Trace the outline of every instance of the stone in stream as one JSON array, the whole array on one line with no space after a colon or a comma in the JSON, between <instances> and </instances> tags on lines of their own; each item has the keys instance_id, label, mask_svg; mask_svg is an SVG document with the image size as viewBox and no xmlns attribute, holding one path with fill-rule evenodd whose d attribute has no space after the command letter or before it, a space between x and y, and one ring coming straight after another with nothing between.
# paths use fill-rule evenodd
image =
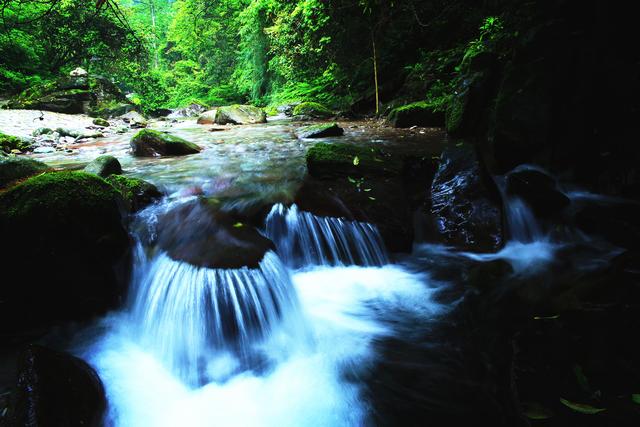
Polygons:
<instances>
[{"instance_id":1,"label":"stone in stream","mask_svg":"<svg viewBox=\"0 0 640 427\"><path fill-rule=\"evenodd\" d=\"M266 114L262 108L249 105L233 105L229 106L219 107L215 109L204 112L198 119L198 124L218 124L222 125L231 124L239 125L248 124L266 123Z\"/></svg>"},{"instance_id":2,"label":"stone in stream","mask_svg":"<svg viewBox=\"0 0 640 427\"><path fill-rule=\"evenodd\" d=\"M0 193L0 258L5 266L20 274L4 274L0 288L0 330L14 332L35 326L48 325L56 321L85 320L114 307L120 300L123 288L128 261L129 237L123 226L119 205L121 195L103 179L91 174L65 171L61 172L46 172L27 179Z\"/></svg>"},{"instance_id":3,"label":"stone in stream","mask_svg":"<svg viewBox=\"0 0 640 427\"><path fill-rule=\"evenodd\" d=\"M159 247L166 251L172 259L186 262L192 265L209 268L236 269L244 267L257 268L267 251L276 249L271 241L260 234L254 227L238 221L233 215L220 211L205 201L200 200L195 202L185 204L174 209L158 218L157 230Z\"/></svg>"},{"instance_id":4,"label":"stone in stream","mask_svg":"<svg viewBox=\"0 0 640 427\"><path fill-rule=\"evenodd\" d=\"M8 135L0 132L0 151L4 151L9 153L13 150L26 151L30 148L33 143L33 138L26 138Z\"/></svg>"},{"instance_id":5,"label":"stone in stream","mask_svg":"<svg viewBox=\"0 0 640 427\"><path fill-rule=\"evenodd\" d=\"M441 111L437 111L434 106L425 101L422 101L395 108L389 114L387 120L393 127L400 128L408 128L413 126L432 127L443 127L445 124L445 113Z\"/></svg>"},{"instance_id":6,"label":"stone in stream","mask_svg":"<svg viewBox=\"0 0 640 427\"><path fill-rule=\"evenodd\" d=\"M51 134L54 132L51 128L43 127L39 127L41 128L38 128L32 132L32 136L35 137Z\"/></svg>"},{"instance_id":7,"label":"stone in stream","mask_svg":"<svg viewBox=\"0 0 640 427\"><path fill-rule=\"evenodd\" d=\"M100 118L96 118L93 120L93 124L99 126L105 127L109 127L110 125L110 124L106 119Z\"/></svg>"},{"instance_id":8,"label":"stone in stream","mask_svg":"<svg viewBox=\"0 0 640 427\"><path fill-rule=\"evenodd\" d=\"M458 143L447 148L442 154L439 166L430 188L430 202L424 206L429 220L432 235L427 237L431 240L453 246L463 250L486 251L494 251L500 248L503 242L502 231L502 212L499 194L491 179L482 168L480 161L477 157L473 146L465 143Z\"/></svg>"},{"instance_id":9,"label":"stone in stream","mask_svg":"<svg viewBox=\"0 0 640 427\"><path fill-rule=\"evenodd\" d=\"M167 118L172 119L194 117L198 116L206 111L206 107L202 105L196 103L192 103L186 107L178 109L173 110L168 114Z\"/></svg>"},{"instance_id":10,"label":"stone in stream","mask_svg":"<svg viewBox=\"0 0 640 427\"><path fill-rule=\"evenodd\" d=\"M301 139L308 138L318 138L333 137L342 136L344 133L344 128L339 127L337 123L332 123L330 124L322 124L307 126L300 128L296 131L296 136Z\"/></svg>"},{"instance_id":11,"label":"stone in stream","mask_svg":"<svg viewBox=\"0 0 640 427\"><path fill-rule=\"evenodd\" d=\"M120 163L117 158L109 155L104 155L98 157L91 162L84 168L84 172L85 172L97 175L103 178L105 178L113 174L118 175L122 173L122 168Z\"/></svg>"},{"instance_id":12,"label":"stone in stream","mask_svg":"<svg viewBox=\"0 0 640 427\"><path fill-rule=\"evenodd\" d=\"M49 170L49 167L45 164L39 161L33 159L22 157L0 157L0 190L13 182Z\"/></svg>"},{"instance_id":13,"label":"stone in stream","mask_svg":"<svg viewBox=\"0 0 640 427\"><path fill-rule=\"evenodd\" d=\"M295 106L292 113L294 117L301 119L328 119L335 116L335 113L322 104L314 102L304 102Z\"/></svg>"},{"instance_id":14,"label":"stone in stream","mask_svg":"<svg viewBox=\"0 0 640 427\"><path fill-rule=\"evenodd\" d=\"M374 175L379 176L391 176L400 174L402 167L402 160L378 148L370 148L350 143L317 143L308 150L306 155L307 167L310 175L317 178L346 176L357 177Z\"/></svg>"},{"instance_id":15,"label":"stone in stream","mask_svg":"<svg viewBox=\"0 0 640 427\"><path fill-rule=\"evenodd\" d=\"M67 353L57 351L31 343L19 357L17 383L11 399L11 403L3 424L8 427L29 426L41 426L96 427L102 425L102 419L107 406L105 391L99 376L86 362Z\"/></svg>"},{"instance_id":16,"label":"stone in stream","mask_svg":"<svg viewBox=\"0 0 640 427\"><path fill-rule=\"evenodd\" d=\"M555 179L548 175L538 170L532 169L521 169L508 174L507 179L507 194L514 195L520 197L529 205L538 216L545 217L553 215L558 213L570 204L569 198L558 190Z\"/></svg>"},{"instance_id":17,"label":"stone in stream","mask_svg":"<svg viewBox=\"0 0 640 427\"><path fill-rule=\"evenodd\" d=\"M129 212L136 212L159 200L162 196L162 194L155 185L141 179L121 176L117 174L112 174L106 178L106 181L114 187L121 195L124 202L125 206Z\"/></svg>"},{"instance_id":18,"label":"stone in stream","mask_svg":"<svg viewBox=\"0 0 640 427\"><path fill-rule=\"evenodd\" d=\"M202 149L197 145L176 136L154 130L145 129L140 131L132 137L130 144L133 154L140 157L171 156L187 155L199 153Z\"/></svg>"},{"instance_id":19,"label":"stone in stream","mask_svg":"<svg viewBox=\"0 0 640 427\"><path fill-rule=\"evenodd\" d=\"M148 124L146 118L136 111L131 111L129 112L118 117L118 118L122 120L126 123L132 128L146 128Z\"/></svg>"}]
</instances>

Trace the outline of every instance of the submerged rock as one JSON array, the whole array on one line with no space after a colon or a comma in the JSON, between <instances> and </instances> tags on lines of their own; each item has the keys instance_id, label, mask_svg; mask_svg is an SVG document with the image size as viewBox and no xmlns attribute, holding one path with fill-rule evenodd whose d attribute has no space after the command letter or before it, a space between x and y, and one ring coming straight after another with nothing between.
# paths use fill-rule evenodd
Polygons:
<instances>
[{"instance_id":1,"label":"submerged rock","mask_svg":"<svg viewBox=\"0 0 640 427\"><path fill-rule=\"evenodd\" d=\"M314 102L304 102L295 106L293 110L293 116L301 118L322 119L328 119L335 116L334 112L333 112L322 104Z\"/></svg>"},{"instance_id":2,"label":"submerged rock","mask_svg":"<svg viewBox=\"0 0 640 427\"><path fill-rule=\"evenodd\" d=\"M336 143L332 144L318 143L307 151L306 158L309 174L317 178L321 178L341 176L350 176L355 177L367 175L385 176L398 175L402 168L402 160L392 156L380 149L365 147L351 143Z\"/></svg>"},{"instance_id":3,"label":"submerged rock","mask_svg":"<svg viewBox=\"0 0 640 427\"><path fill-rule=\"evenodd\" d=\"M0 157L0 189L5 187L13 182L48 170L50 168L45 164L36 160L23 157Z\"/></svg>"},{"instance_id":4,"label":"submerged rock","mask_svg":"<svg viewBox=\"0 0 640 427\"><path fill-rule=\"evenodd\" d=\"M94 174L99 176L105 178L113 174L118 175L122 173L122 168L120 163L117 158L109 155L104 155L98 157L88 164L84 169L85 172Z\"/></svg>"},{"instance_id":5,"label":"submerged rock","mask_svg":"<svg viewBox=\"0 0 640 427\"><path fill-rule=\"evenodd\" d=\"M425 101L418 102L395 108L390 112L387 120L393 127L400 128L406 128L414 126L433 127L442 127L445 123L445 116L444 112L436 110L433 105Z\"/></svg>"},{"instance_id":6,"label":"submerged rock","mask_svg":"<svg viewBox=\"0 0 640 427\"><path fill-rule=\"evenodd\" d=\"M105 179L107 182L120 192L127 208L131 212L136 212L148 206L161 198L162 194L155 185L141 179L121 176L114 174Z\"/></svg>"},{"instance_id":7,"label":"submerged rock","mask_svg":"<svg viewBox=\"0 0 640 427\"><path fill-rule=\"evenodd\" d=\"M46 172L26 180L0 194L0 233L2 240L0 247L0 260L17 274L5 274L0 287L0 329L13 331L32 326L46 324L59 320L82 320L101 313L116 305L122 292L122 282L117 274L119 263L126 261L129 245L128 235L122 224L118 192L102 179L94 175L81 172Z\"/></svg>"},{"instance_id":8,"label":"submerged rock","mask_svg":"<svg viewBox=\"0 0 640 427\"><path fill-rule=\"evenodd\" d=\"M158 245L169 254L171 258L186 262L192 265L211 268L235 269L244 267L257 268L267 251L275 249L273 243L262 235L252 226L239 222L229 214L217 210L203 201L191 202L172 210L158 219Z\"/></svg>"},{"instance_id":9,"label":"submerged rock","mask_svg":"<svg viewBox=\"0 0 640 427\"><path fill-rule=\"evenodd\" d=\"M186 155L199 153L202 149L197 145L187 141L179 137L170 134L148 129L140 130L131 140L130 145L135 156L145 157L149 157L169 155Z\"/></svg>"},{"instance_id":10,"label":"submerged rock","mask_svg":"<svg viewBox=\"0 0 640 427\"><path fill-rule=\"evenodd\" d=\"M434 240L466 250L483 251L496 251L502 244L502 211L497 190L491 186L490 178L486 176L472 146L465 144L447 147L442 154L439 167L431 185L431 200L427 207L433 226Z\"/></svg>"},{"instance_id":11,"label":"submerged rock","mask_svg":"<svg viewBox=\"0 0 640 427\"><path fill-rule=\"evenodd\" d=\"M30 345L21 356L19 360L17 384L4 425L8 427L29 426L97 427L102 425L102 418L107 406L105 391L102 383L96 372L85 362L69 354L53 350L37 345Z\"/></svg>"},{"instance_id":12,"label":"submerged rock","mask_svg":"<svg viewBox=\"0 0 640 427\"><path fill-rule=\"evenodd\" d=\"M344 133L344 128L339 127L337 123L333 123L329 124L322 124L307 126L300 128L296 131L296 136L299 138L318 138L333 137L342 136Z\"/></svg>"},{"instance_id":13,"label":"submerged rock","mask_svg":"<svg viewBox=\"0 0 640 427\"><path fill-rule=\"evenodd\" d=\"M548 175L538 170L530 169L522 169L510 173L507 177L507 193L522 198L532 208L536 215L544 217L553 215L559 212L570 204L569 198L558 190L555 179Z\"/></svg>"}]
</instances>

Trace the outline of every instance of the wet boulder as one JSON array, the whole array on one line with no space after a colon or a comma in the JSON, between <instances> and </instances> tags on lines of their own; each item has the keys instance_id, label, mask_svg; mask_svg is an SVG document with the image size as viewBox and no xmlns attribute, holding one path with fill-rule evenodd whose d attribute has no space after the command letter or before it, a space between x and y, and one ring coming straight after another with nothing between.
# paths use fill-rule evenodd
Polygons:
<instances>
[{"instance_id":1,"label":"wet boulder","mask_svg":"<svg viewBox=\"0 0 640 427\"><path fill-rule=\"evenodd\" d=\"M310 175L316 178L341 177L350 176L354 178L367 175L386 176L398 175L402 168L402 160L393 156L381 149L348 143L317 143L307 151L306 157L307 167Z\"/></svg>"},{"instance_id":2,"label":"wet boulder","mask_svg":"<svg viewBox=\"0 0 640 427\"><path fill-rule=\"evenodd\" d=\"M209 124L215 124L216 122L216 118L218 110L216 109L211 109L213 110L208 110L200 114L197 120L197 123L200 124L204 125Z\"/></svg>"},{"instance_id":3,"label":"wet boulder","mask_svg":"<svg viewBox=\"0 0 640 427\"><path fill-rule=\"evenodd\" d=\"M198 124L216 124L225 125L229 124L238 125L264 123L266 123L266 114L264 110L258 107L247 105L234 105L230 106L226 106L207 111L200 115L198 120Z\"/></svg>"},{"instance_id":4,"label":"wet boulder","mask_svg":"<svg viewBox=\"0 0 640 427\"><path fill-rule=\"evenodd\" d=\"M444 112L438 110L431 104L425 101L422 101L395 108L389 114L387 120L393 127L400 128L408 128L413 126L430 127L443 127L445 124L445 116Z\"/></svg>"},{"instance_id":5,"label":"wet boulder","mask_svg":"<svg viewBox=\"0 0 640 427\"><path fill-rule=\"evenodd\" d=\"M150 157L170 155L176 156L200 153L201 149L198 145L187 141L179 137L170 134L148 129L140 130L131 140L130 144L133 154L140 157Z\"/></svg>"},{"instance_id":6,"label":"wet boulder","mask_svg":"<svg viewBox=\"0 0 640 427\"><path fill-rule=\"evenodd\" d=\"M122 168L120 163L117 158L109 155L104 155L98 157L91 162L84 168L84 172L94 174L99 176L105 178L113 174L118 175L122 173Z\"/></svg>"},{"instance_id":7,"label":"wet boulder","mask_svg":"<svg viewBox=\"0 0 640 427\"><path fill-rule=\"evenodd\" d=\"M162 196L162 194L155 185L141 179L122 176L118 174L114 174L107 177L106 181L114 187L121 195L127 210L131 212L136 212L159 200Z\"/></svg>"},{"instance_id":8,"label":"wet boulder","mask_svg":"<svg viewBox=\"0 0 640 427\"><path fill-rule=\"evenodd\" d=\"M5 133L0 132L0 150L10 154L14 150L23 151L27 151L32 145L33 141L27 138L23 138L4 134Z\"/></svg>"},{"instance_id":9,"label":"wet boulder","mask_svg":"<svg viewBox=\"0 0 640 427\"><path fill-rule=\"evenodd\" d=\"M335 116L335 113L322 104L314 102L304 102L297 105L293 108L293 116L297 118L306 119L329 119Z\"/></svg>"},{"instance_id":10,"label":"wet boulder","mask_svg":"<svg viewBox=\"0 0 640 427\"><path fill-rule=\"evenodd\" d=\"M535 169L519 169L508 174L507 179L507 194L519 197L525 201L533 210L537 216L546 217L551 216L558 213L570 204L569 198L558 190L555 179L543 172Z\"/></svg>"},{"instance_id":11,"label":"wet boulder","mask_svg":"<svg viewBox=\"0 0 640 427\"><path fill-rule=\"evenodd\" d=\"M267 251L275 249L275 245L250 225L240 222L230 214L218 210L216 206L200 199L199 201L185 204L174 209L159 218L157 228L159 247L168 253L171 258L197 266L211 268L236 269L244 267L257 268Z\"/></svg>"},{"instance_id":12,"label":"wet boulder","mask_svg":"<svg viewBox=\"0 0 640 427\"><path fill-rule=\"evenodd\" d=\"M13 182L22 179L47 171L50 168L45 164L36 160L23 157L0 157L0 190Z\"/></svg>"},{"instance_id":13,"label":"wet boulder","mask_svg":"<svg viewBox=\"0 0 640 427\"><path fill-rule=\"evenodd\" d=\"M167 118L172 119L186 118L198 116L206 111L206 107L200 104L193 103L183 108L177 109L172 110L167 116Z\"/></svg>"},{"instance_id":14,"label":"wet boulder","mask_svg":"<svg viewBox=\"0 0 640 427\"><path fill-rule=\"evenodd\" d=\"M122 120L126 123L132 128L146 128L148 124L146 118L136 111L130 111L125 114L119 116L118 118Z\"/></svg>"},{"instance_id":15,"label":"wet boulder","mask_svg":"<svg viewBox=\"0 0 640 427\"><path fill-rule=\"evenodd\" d=\"M439 166L430 188L430 203L426 204L427 215L430 219L433 240L465 250L484 251L496 251L502 244L502 212L498 193L489 177L487 177L472 145L461 143L447 148L442 154Z\"/></svg>"},{"instance_id":16,"label":"wet boulder","mask_svg":"<svg viewBox=\"0 0 640 427\"><path fill-rule=\"evenodd\" d=\"M339 127L337 123L332 123L330 124L322 124L307 126L300 128L296 131L296 136L301 139L308 138L317 138L336 137L344 135L344 128Z\"/></svg>"},{"instance_id":17,"label":"wet boulder","mask_svg":"<svg viewBox=\"0 0 640 427\"><path fill-rule=\"evenodd\" d=\"M279 114L283 114L288 117L294 116L293 115L293 111L296 106L300 104L300 102L294 102L292 103L284 104L277 107L276 110Z\"/></svg>"},{"instance_id":18,"label":"wet boulder","mask_svg":"<svg viewBox=\"0 0 640 427\"><path fill-rule=\"evenodd\" d=\"M46 172L30 178L0 193L0 233L2 240L0 247L0 259L16 274L5 274L0 287L0 330L15 330L65 320L84 320L114 307L120 300L124 282L120 268L127 265L129 242L128 235L122 224L118 192L102 179L92 174L67 172Z\"/></svg>"},{"instance_id":19,"label":"wet boulder","mask_svg":"<svg viewBox=\"0 0 640 427\"><path fill-rule=\"evenodd\" d=\"M109 127L110 125L110 124L106 119L100 118L98 117L93 120L93 124L98 126L105 127Z\"/></svg>"},{"instance_id":20,"label":"wet boulder","mask_svg":"<svg viewBox=\"0 0 640 427\"><path fill-rule=\"evenodd\" d=\"M102 419L107 406L104 387L96 372L84 361L69 354L61 352L37 345L30 345L19 358L17 383L10 407L3 424L8 427L41 426L97 427L102 425Z\"/></svg>"}]
</instances>

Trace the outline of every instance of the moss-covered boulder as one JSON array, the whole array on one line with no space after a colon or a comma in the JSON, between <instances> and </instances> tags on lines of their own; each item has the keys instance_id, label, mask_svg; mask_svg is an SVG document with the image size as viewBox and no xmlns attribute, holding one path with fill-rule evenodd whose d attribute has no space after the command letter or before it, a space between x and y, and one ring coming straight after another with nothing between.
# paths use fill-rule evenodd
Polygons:
<instances>
[{"instance_id":1,"label":"moss-covered boulder","mask_svg":"<svg viewBox=\"0 0 640 427\"><path fill-rule=\"evenodd\" d=\"M0 247L0 260L16 274L4 274L0 287L0 329L12 331L62 320L83 320L113 308L120 300L126 278L125 271L119 271L117 267L128 266L129 237L123 226L119 206L119 193L103 179L91 174L67 171L63 172L47 172L30 178L7 190L0 192L0 233L2 240Z\"/></svg>"},{"instance_id":2,"label":"moss-covered boulder","mask_svg":"<svg viewBox=\"0 0 640 427\"><path fill-rule=\"evenodd\" d=\"M198 119L198 124L218 124L222 125L231 124L237 125L248 124L266 123L266 114L264 110L258 107L247 105L234 105L230 106L219 107L205 112L200 115Z\"/></svg>"},{"instance_id":3,"label":"moss-covered boulder","mask_svg":"<svg viewBox=\"0 0 640 427\"><path fill-rule=\"evenodd\" d=\"M344 128L339 127L337 123L332 123L330 124L321 124L303 127L297 130L296 133L297 137L302 139L305 138L318 138L333 137L342 136L344 133Z\"/></svg>"},{"instance_id":4,"label":"moss-covered boulder","mask_svg":"<svg viewBox=\"0 0 640 427\"><path fill-rule=\"evenodd\" d=\"M62 77L56 80L36 85L26 90L8 103L6 107L16 109L33 109L73 114L86 113L98 117L109 117L125 109L132 110L134 107L116 85L106 78L94 75L84 76L74 76Z\"/></svg>"},{"instance_id":5,"label":"moss-covered boulder","mask_svg":"<svg viewBox=\"0 0 640 427\"><path fill-rule=\"evenodd\" d=\"M402 167L402 160L392 156L380 149L345 143L318 143L308 150L306 156L307 167L310 175L317 178L323 178L339 176L350 176L354 177L369 176L391 176L400 174Z\"/></svg>"},{"instance_id":6,"label":"moss-covered boulder","mask_svg":"<svg viewBox=\"0 0 640 427\"><path fill-rule=\"evenodd\" d=\"M98 157L91 162L84 168L84 172L94 174L104 178L108 177L110 175L115 174L117 175L122 173L122 168L120 163L117 158L109 155L104 155Z\"/></svg>"},{"instance_id":7,"label":"moss-covered boulder","mask_svg":"<svg viewBox=\"0 0 640 427\"><path fill-rule=\"evenodd\" d=\"M15 181L20 180L45 171L49 169L47 165L39 161L24 157L0 157L0 190Z\"/></svg>"},{"instance_id":8,"label":"moss-covered boulder","mask_svg":"<svg viewBox=\"0 0 640 427\"><path fill-rule=\"evenodd\" d=\"M301 118L320 119L328 119L335 116L334 112L333 112L322 104L314 102L304 102L295 106L293 110L293 116Z\"/></svg>"},{"instance_id":9,"label":"moss-covered boulder","mask_svg":"<svg viewBox=\"0 0 640 427\"><path fill-rule=\"evenodd\" d=\"M110 184L120 193L128 211L135 212L140 210L160 199L162 194L155 185L141 179L122 176L120 175L112 175L105 179Z\"/></svg>"},{"instance_id":10,"label":"moss-covered boulder","mask_svg":"<svg viewBox=\"0 0 640 427\"><path fill-rule=\"evenodd\" d=\"M0 132L0 151L5 151L3 152L9 153L13 150L26 151L31 147L32 142L27 139L9 135Z\"/></svg>"},{"instance_id":11,"label":"moss-covered boulder","mask_svg":"<svg viewBox=\"0 0 640 427\"><path fill-rule=\"evenodd\" d=\"M93 120L93 124L99 126L105 127L109 127L110 125L110 123L105 119L98 117Z\"/></svg>"},{"instance_id":12,"label":"moss-covered boulder","mask_svg":"<svg viewBox=\"0 0 640 427\"><path fill-rule=\"evenodd\" d=\"M400 128L406 128L414 126L429 127L443 127L445 124L445 112L437 110L435 106L425 101L422 101L395 108L390 112L387 120L393 127Z\"/></svg>"},{"instance_id":13,"label":"moss-covered boulder","mask_svg":"<svg viewBox=\"0 0 640 427\"><path fill-rule=\"evenodd\" d=\"M135 156L146 157L151 157L169 155L179 156L199 153L201 149L199 146L176 136L154 130L146 129L140 131L131 139L130 144L132 151Z\"/></svg>"}]
</instances>

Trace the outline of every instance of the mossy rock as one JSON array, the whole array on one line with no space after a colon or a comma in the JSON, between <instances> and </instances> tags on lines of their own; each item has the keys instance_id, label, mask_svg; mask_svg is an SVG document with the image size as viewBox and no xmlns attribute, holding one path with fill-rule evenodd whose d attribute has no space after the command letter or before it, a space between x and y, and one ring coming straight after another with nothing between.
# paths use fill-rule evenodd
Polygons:
<instances>
[{"instance_id":1,"label":"mossy rock","mask_svg":"<svg viewBox=\"0 0 640 427\"><path fill-rule=\"evenodd\" d=\"M91 107L87 113L89 116L99 118L105 119L122 116L123 115L136 110L136 106L130 103L125 102L111 101L106 101L104 102L98 102L95 106Z\"/></svg>"},{"instance_id":2,"label":"mossy rock","mask_svg":"<svg viewBox=\"0 0 640 427\"><path fill-rule=\"evenodd\" d=\"M109 155L104 155L98 157L91 162L84 168L84 172L94 174L104 178L108 177L110 175L115 174L117 175L122 173L122 168L120 163L117 158Z\"/></svg>"},{"instance_id":3,"label":"mossy rock","mask_svg":"<svg viewBox=\"0 0 640 427\"><path fill-rule=\"evenodd\" d=\"M0 256L4 264L20 274L6 274L0 287L0 329L14 332L37 325L46 325L56 321L84 320L103 313L117 305L123 292L127 272L123 270L121 278L117 273L118 265L126 266L129 243L128 235L122 224L119 203L119 193L103 179L91 174L65 171L61 172L47 172L30 178L0 194L0 234L3 238L0 247Z\"/></svg>"},{"instance_id":4,"label":"mossy rock","mask_svg":"<svg viewBox=\"0 0 640 427\"><path fill-rule=\"evenodd\" d=\"M298 138L318 138L333 137L342 136L344 133L344 128L339 127L337 123L332 123L330 124L321 124L303 127L297 130L296 134Z\"/></svg>"},{"instance_id":5,"label":"mossy rock","mask_svg":"<svg viewBox=\"0 0 640 427\"><path fill-rule=\"evenodd\" d=\"M122 176L120 175L112 175L105 179L110 184L121 194L127 208L131 212L135 212L142 209L160 199L162 194L155 185L141 179Z\"/></svg>"},{"instance_id":6,"label":"mossy rock","mask_svg":"<svg viewBox=\"0 0 640 427\"><path fill-rule=\"evenodd\" d=\"M304 102L294 107L293 112L293 116L304 117L316 119L328 119L335 116L334 112L329 109L323 105L315 102Z\"/></svg>"},{"instance_id":7,"label":"mossy rock","mask_svg":"<svg viewBox=\"0 0 640 427\"><path fill-rule=\"evenodd\" d=\"M49 169L47 165L39 161L23 157L0 157L0 189L7 186L11 183L18 180L23 179L36 174L41 173Z\"/></svg>"},{"instance_id":8,"label":"mossy rock","mask_svg":"<svg viewBox=\"0 0 640 427\"><path fill-rule=\"evenodd\" d=\"M329 144L325 143L318 143L308 150L306 156L307 167L310 175L317 178L324 178L344 176L356 177L369 176L394 176L401 173L402 165L402 160L389 155L380 149L344 143Z\"/></svg>"},{"instance_id":9,"label":"mossy rock","mask_svg":"<svg viewBox=\"0 0 640 427\"><path fill-rule=\"evenodd\" d=\"M32 143L22 138L14 136L7 135L1 132L0 133L0 150L9 153L13 150L27 151L31 146Z\"/></svg>"},{"instance_id":10,"label":"mossy rock","mask_svg":"<svg viewBox=\"0 0 640 427\"><path fill-rule=\"evenodd\" d=\"M229 124L237 124L235 125L266 123L266 114L264 110L258 107L247 105L234 105L230 106L226 106L217 108L214 117L214 123L222 125Z\"/></svg>"},{"instance_id":11,"label":"mossy rock","mask_svg":"<svg viewBox=\"0 0 640 427\"><path fill-rule=\"evenodd\" d=\"M414 126L431 127L443 127L445 124L445 112L437 110L435 106L425 101L422 101L395 108L390 112L387 120L393 127L400 128L406 128Z\"/></svg>"},{"instance_id":12,"label":"mossy rock","mask_svg":"<svg viewBox=\"0 0 640 427\"><path fill-rule=\"evenodd\" d=\"M110 123L106 120L102 118L98 117L99 118L96 118L91 122L95 125L105 127L109 127L110 125Z\"/></svg>"},{"instance_id":13,"label":"mossy rock","mask_svg":"<svg viewBox=\"0 0 640 427\"><path fill-rule=\"evenodd\" d=\"M187 141L179 137L158 131L148 129L144 129L140 131L131 139L130 144L134 155L142 157L151 157L169 155L186 155L199 153L202 149L197 145Z\"/></svg>"}]
</instances>

